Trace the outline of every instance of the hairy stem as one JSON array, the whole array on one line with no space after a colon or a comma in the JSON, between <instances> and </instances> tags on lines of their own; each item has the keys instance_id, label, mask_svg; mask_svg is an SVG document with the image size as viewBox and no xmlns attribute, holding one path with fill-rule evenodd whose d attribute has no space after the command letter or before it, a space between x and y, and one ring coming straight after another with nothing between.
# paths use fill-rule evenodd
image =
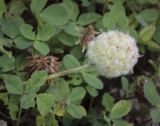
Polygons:
<instances>
[{"instance_id":1,"label":"hairy stem","mask_svg":"<svg viewBox=\"0 0 160 126\"><path fill-rule=\"evenodd\" d=\"M47 80L55 79L56 78L66 75L73 73L75 73L81 71L83 69L88 67L90 65L88 64L78 67L67 70L60 72L50 75L49 76Z\"/></svg>"}]
</instances>

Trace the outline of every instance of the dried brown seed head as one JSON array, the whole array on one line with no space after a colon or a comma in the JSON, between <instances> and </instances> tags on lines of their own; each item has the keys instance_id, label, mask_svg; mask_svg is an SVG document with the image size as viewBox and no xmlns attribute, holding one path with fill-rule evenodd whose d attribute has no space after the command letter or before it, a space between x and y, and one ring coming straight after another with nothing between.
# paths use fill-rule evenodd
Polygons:
<instances>
[{"instance_id":1,"label":"dried brown seed head","mask_svg":"<svg viewBox=\"0 0 160 126\"><path fill-rule=\"evenodd\" d=\"M30 75L35 71L38 70L45 70L50 74L56 73L58 70L59 65L58 58L54 56L40 56L37 55L33 56L27 57L28 61L25 66L25 70L29 76Z\"/></svg>"}]
</instances>

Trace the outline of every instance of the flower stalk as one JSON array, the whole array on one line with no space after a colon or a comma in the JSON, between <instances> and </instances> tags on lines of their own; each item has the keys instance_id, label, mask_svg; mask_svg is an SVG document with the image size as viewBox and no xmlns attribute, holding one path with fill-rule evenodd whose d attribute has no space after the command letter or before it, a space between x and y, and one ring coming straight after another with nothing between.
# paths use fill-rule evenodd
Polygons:
<instances>
[{"instance_id":1,"label":"flower stalk","mask_svg":"<svg viewBox=\"0 0 160 126\"><path fill-rule=\"evenodd\" d=\"M51 80L59 77L73 73L75 73L79 72L84 69L88 67L90 65L88 64L84 64L86 65L82 65L82 66L70 69L60 72L53 74L49 75L47 79L47 80Z\"/></svg>"}]
</instances>

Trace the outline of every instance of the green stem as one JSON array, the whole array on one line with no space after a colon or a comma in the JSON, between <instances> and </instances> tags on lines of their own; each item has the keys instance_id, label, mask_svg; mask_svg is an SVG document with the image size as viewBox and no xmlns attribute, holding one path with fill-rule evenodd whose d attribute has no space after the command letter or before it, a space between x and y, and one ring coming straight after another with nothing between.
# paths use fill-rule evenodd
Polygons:
<instances>
[{"instance_id":1,"label":"green stem","mask_svg":"<svg viewBox=\"0 0 160 126\"><path fill-rule=\"evenodd\" d=\"M19 126L20 124L20 120L21 118L22 108L20 104L18 115L16 126ZM23 92L22 97L24 94L24 85L23 88Z\"/></svg>"},{"instance_id":2,"label":"green stem","mask_svg":"<svg viewBox=\"0 0 160 126\"><path fill-rule=\"evenodd\" d=\"M111 121L105 114L105 112L102 112L104 120L105 120L108 125L109 126L111 126Z\"/></svg>"},{"instance_id":3,"label":"green stem","mask_svg":"<svg viewBox=\"0 0 160 126\"><path fill-rule=\"evenodd\" d=\"M94 99L95 98L91 97L89 105L89 111L90 113L93 105Z\"/></svg>"},{"instance_id":4,"label":"green stem","mask_svg":"<svg viewBox=\"0 0 160 126\"><path fill-rule=\"evenodd\" d=\"M19 126L20 122L20 119L22 111L22 107L20 107L19 110L17 122L16 126Z\"/></svg>"},{"instance_id":5,"label":"green stem","mask_svg":"<svg viewBox=\"0 0 160 126\"><path fill-rule=\"evenodd\" d=\"M155 78L159 76L159 73L154 74L151 78L150 76L150 80L154 80Z\"/></svg>"},{"instance_id":6,"label":"green stem","mask_svg":"<svg viewBox=\"0 0 160 126\"><path fill-rule=\"evenodd\" d=\"M49 76L47 80L55 79L56 78L66 75L73 73L75 73L81 71L83 69L88 67L90 65L88 64L78 67L70 69L60 72L50 75Z\"/></svg>"},{"instance_id":7,"label":"green stem","mask_svg":"<svg viewBox=\"0 0 160 126\"><path fill-rule=\"evenodd\" d=\"M127 4L135 17L137 14L135 10L133 7L130 2L128 2L128 0L126 2L127 2ZM133 3L133 2L132 3Z\"/></svg>"},{"instance_id":8,"label":"green stem","mask_svg":"<svg viewBox=\"0 0 160 126\"><path fill-rule=\"evenodd\" d=\"M103 15L104 15L106 11L106 7L108 7L108 0L105 0L103 8L102 7L103 11L102 9Z\"/></svg>"}]
</instances>

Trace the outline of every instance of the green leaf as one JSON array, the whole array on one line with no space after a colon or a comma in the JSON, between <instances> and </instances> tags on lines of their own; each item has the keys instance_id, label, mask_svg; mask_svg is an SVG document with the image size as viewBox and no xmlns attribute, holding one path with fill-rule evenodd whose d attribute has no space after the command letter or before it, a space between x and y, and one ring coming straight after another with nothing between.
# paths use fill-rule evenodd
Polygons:
<instances>
[{"instance_id":1,"label":"green leaf","mask_svg":"<svg viewBox=\"0 0 160 126\"><path fill-rule=\"evenodd\" d=\"M40 16L48 23L53 26L53 25L57 26L66 24L68 22L69 18L69 17L68 13L66 13L67 11L63 5L61 4L53 4L51 5L44 10L42 12Z\"/></svg>"},{"instance_id":2,"label":"green leaf","mask_svg":"<svg viewBox=\"0 0 160 126\"><path fill-rule=\"evenodd\" d=\"M9 57L10 58L12 58L12 52L5 49L6 42L5 39L0 38L0 52Z\"/></svg>"},{"instance_id":3,"label":"green leaf","mask_svg":"<svg viewBox=\"0 0 160 126\"><path fill-rule=\"evenodd\" d=\"M150 9L146 9L140 12L139 16L138 14L138 19L142 19L144 21L149 22L156 21L158 19L159 15L159 11L156 9L152 8Z\"/></svg>"},{"instance_id":4,"label":"green leaf","mask_svg":"<svg viewBox=\"0 0 160 126\"><path fill-rule=\"evenodd\" d=\"M79 67L80 65L79 61L73 56L71 55L65 55L63 59L63 63L65 67L65 68L69 69Z\"/></svg>"},{"instance_id":5,"label":"green leaf","mask_svg":"<svg viewBox=\"0 0 160 126\"><path fill-rule=\"evenodd\" d=\"M76 105L69 103L68 105L67 103L67 108L66 109L69 114L78 119L83 118L81 117L86 116L86 111L84 107L82 106Z\"/></svg>"},{"instance_id":6,"label":"green leaf","mask_svg":"<svg viewBox=\"0 0 160 126\"><path fill-rule=\"evenodd\" d=\"M5 34L11 38L14 39L19 33L19 23L15 20L16 21L12 20L3 20L2 26L2 30L4 33Z\"/></svg>"},{"instance_id":7,"label":"green leaf","mask_svg":"<svg viewBox=\"0 0 160 126\"><path fill-rule=\"evenodd\" d=\"M91 12L89 13L85 13L81 14L77 22L78 24L83 25L87 25L92 23L95 22L101 18L101 16L100 15L96 13Z\"/></svg>"},{"instance_id":8,"label":"green leaf","mask_svg":"<svg viewBox=\"0 0 160 126\"><path fill-rule=\"evenodd\" d=\"M56 85L59 91L59 94L63 97L65 97L69 94L70 90L69 86L65 80L61 78L59 78L57 82L56 80L56 84L58 85Z\"/></svg>"},{"instance_id":9,"label":"green leaf","mask_svg":"<svg viewBox=\"0 0 160 126\"><path fill-rule=\"evenodd\" d=\"M23 84L21 80L18 76L14 75L10 75L8 73L5 77L4 81L7 89L9 93L16 94L22 94L23 92Z\"/></svg>"},{"instance_id":10,"label":"green leaf","mask_svg":"<svg viewBox=\"0 0 160 126\"><path fill-rule=\"evenodd\" d=\"M70 53L70 54L74 55L77 59L81 59L83 57L82 48L80 45L78 46L73 47Z\"/></svg>"},{"instance_id":11,"label":"green leaf","mask_svg":"<svg viewBox=\"0 0 160 126\"><path fill-rule=\"evenodd\" d=\"M159 96L157 89L156 91L156 87L153 83L149 83L148 85L148 83L144 85L144 95L147 100L153 105L160 105L160 94Z\"/></svg>"},{"instance_id":12,"label":"green leaf","mask_svg":"<svg viewBox=\"0 0 160 126\"><path fill-rule=\"evenodd\" d=\"M36 126L44 126L45 124L45 117L41 116L38 115L36 118Z\"/></svg>"},{"instance_id":13,"label":"green leaf","mask_svg":"<svg viewBox=\"0 0 160 126\"><path fill-rule=\"evenodd\" d=\"M91 96L94 97L98 96L98 91L94 88L90 86L86 86L86 89Z\"/></svg>"},{"instance_id":14,"label":"green leaf","mask_svg":"<svg viewBox=\"0 0 160 126\"><path fill-rule=\"evenodd\" d=\"M69 86L65 80L61 78L58 78L60 79L56 79L54 82L54 85L50 86L47 90L47 93L53 94L55 96L55 100L58 101L62 100L64 97L68 96L68 95L70 92Z\"/></svg>"},{"instance_id":15,"label":"green leaf","mask_svg":"<svg viewBox=\"0 0 160 126\"><path fill-rule=\"evenodd\" d=\"M132 126L134 125L130 123L121 119L118 119L113 121L114 122L114 126Z\"/></svg>"},{"instance_id":16,"label":"green leaf","mask_svg":"<svg viewBox=\"0 0 160 126\"><path fill-rule=\"evenodd\" d=\"M137 40L138 38L138 34L136 30L135 31L135 27L138 27L136 26L130 26L129 30L129 34L134 38ZM136 23L135 25L137 25ZM131 24L130 23L130 25L131 25ZM134 24L133 23L133 25L134 25Z\"/></svg>"},{"instance_id":17,"label":"green leaf","mask_svg":"<svg viewBox=\"0 0 160 126\"><path fill-rule=\"evenodd\" d=\"M111 120L106 116L105 112L106 111L102 112L104 121L107 123L107 126L111 126Z\"/></svg>"},{"instance_id":18,"label":"green leaf","mask_svg":"<svg viewBox=\"0 0 160 126\"><path fill-rule=\"evenodd\" d=\"M110 12L109 13L107 12L103 17L103 23L104 27L106 27L108 29L113 29L118 28L120 30L124 31L128 31L128 20L126 16L124 6L123 8L122 2L115 2L115 3L111 8Z\"/></svg>"},{"instance_id":19,"label":"green leaf","mask_svg":"<svg viewBox=\"0 0 160 126\"><path fill-rule=\"evenodd\" d=\"M48 54L50 50L48 45L45 43L37 41L36 40L33 44L34 48L39 52L44 55L47 55Z\"/></svg>"},{"instance_id":20,"label":"green leaf","mask_svg":"<svg viewBox=\"0 0 160 126\"><path fill-rule=\"evenodd\" d=\"M132 107L132 103L128 100L121 100L119 101L115 104L114 105L111 111L110 116L111 118L116 119L120 118L126 115L130 112Z\"/></svg>"},{"instance_id":21,"label":"green leaf","mask_svg":"<svg viewBox=\"0 0 160 126\"><path fill-rule=\"evenodd\" d=\"M156 29L155 25L151 25L147 26L142 29L141 30L139 34L139 37L142 41L146 42L151 40L156 30Z\"/></svg>"},{"instance_id":22,"label":"green leaf","mask_svg":"<svg viewBox=\"0 0 160 126\"><path fill-rule=\"evenodd\" d=\"M112 108L114 104L115 99L108 93L105 93L102 98L102 105L104 106L106 111L111 111Z\"/></svg>"},{"instance_id":23,"label":"green leaf","mask_svg":"<svg viewBox=\"0 0 160 126\"><path fill-rule=\"evenodd\" d=\"M33 93L38 91L42 85L44 85L47 79L47 72L45 71L35 71L31 76L31 77L27 82L25 89L25 93Z\"/></svg>"},{"instance_id":24,"label":"green leaf","mask_svg":"<svg viewBox=\"0 0 160 126\"><path fill-rule=\"evenodd\" d=\"M23 1L19 0L12 0L14 1L10 1L8 5L8 9L7 7L8 11L7 9L8 13L9 13L15 16L20 16L26 8L26 7Z\"/></svg>"},{"instance_id":25,"label":"green leaf","mask_svg":"<svg viewBox=\"0 0 160 126\"><path fill-rule=\"evenodd\" d=\"M35 40L36 36L34 32L33 31L33 27L31 25L27 24L26 25L25 23L20 26L20 31L24 37L30 40Z\"/></svg>"},{"instance_id":26,"label":"green leaf","mask_svg":"<svg viewBox=\"0 0 160 126\"><path fill-rule=\"evenodd\" d=\"M51 112L51 107L53 106L55 99L54 95L45 93L41 94L40 93L37 97L37 103L38 109L41 115L45 116L46 115L50 112Z\"/></svg>"},{"instance_id":27,"label":"green leaf","mask_svg":"<svg viewBox=\"0 0 160 126\"><path fill-rule=\"evenodd\" d=\"M0 0L0 18L5 10L5 5L4 0Z\"/></svg>"},{"instance_id":28,"label":"green leaf","mask_svg":"<svg viewBox=\"0 0 160 126\"><path fill-rule=\"evenodd\" d=\"M159 50L160 49L160 45L153 41L147 41L149 42L141 43L142 44L147 45L148 48L152 48L156 50L156 49Z\"/></svg>"},{"instance_id":29,"label":"green leaf","mask_svg":"<svg viewBox=\"0 0 160 126\"><path fill-rule=\"evenodd\" d=\"M160 123L160 108L155 108L157 109L153 109L150 111L150 115L152 119L155 123Z\"/></svg>"},{"instance_id":30,"label":"green leaf","mask_svg":"<svg viewBox=\"0 0 160 126\"><path fill-rule=\"evenodd\" d=\"M74 21L76 20L79 13L79 9L77 4L75 2L71 1L65 1L64 0L63 5L67 11L69 15L69 18Z\"/></svg>"},{"instance_id":31,"label":"green leaf","mask_svg":"<svg viewBox=\"0 0 160 126\"><path fill-rule=\"evenodd\" d=\"M65 110L62 106L63 101L65 103L67 101L63 100L60 102L55 106L54 107L54 114L58 116L62 116L60 117L64 116L65 112Z\"/></svg>"},{"instance_id":32,"label":"green leaf","mask_svg":"<svg viewBox=\"0 0 160 126\"><path fill-rule=\"evenodd\" d=\"M21 107L25 109L29 109L30 107L34 107L35 105L35 98L37 94L35 93L31 93L29 94L23 95L21 99L20 98L21 106Z\"/></svg>"},{"instance_id":33,"label":"green leaf","mask_svg":"<svg viewBox=\"0 0 160 126\"><path fill-rule=\"evenodd\" d=\"M18 36L18 38L17 36L15 40L14 38L14 43L15 43L17 48L21 49L25 49L29 47L30 45L31 47L32 42L31 41L26 39L22 36Z\"/></svg>"},{"instance_id":34,"label":"green leaf","mask_svg":"<svg viewBox=\"0 0 160 126\"><path fill-rule=\"evenodd\" d=\"M78 37L82 36L81 30L82 32L82 27L79 26L74 23L71 22L67 25L66 26L64 29L64 30L66 33L76 37ZM75 45L75 42L74 43Z\"/></svg>"},{"instance_id":35,"label":"green leaf","mask_svg":"<svg viewBox=\"0 0 160 126\"><path fill-rule=\"evenodd\" d=\"M0 93L0 100L2 100L4 104L4 105L8 105L8 94L6 93Z\"/></svg>"},{"instance_id":36,"label":"green leaf","mask_svg":"<svg viewBox=\"0 0 160 126\"><path fill-rule=\"evenodd\" d=\"M87 0L81 0L82 2L82 6L87 7L90 5L91 5L91 1Z\"/></svg>"},{"instance_id":37,"label":"green leaf","mask_svg":"<svg viewBox=\"0 0 160 126\"><path fill-rule=\"evenodd\" d=\"M14 57L9 58L7 55L2 55L4 56L0 56L0 62L1 60L0 64L0 68L3 68L1 70L2 72L6 72L12 70L14 70L15 66L14 61L15 63L15 61Z\"/></svg>"},{"instance_id":38,"label":"green leaf","mask_svg":"<svg viewBox=\"0 0 160 126\"><path fill-rule=\"evenodd\" d=\"M82 87L75 87L77 88L73 88L71 92L68 96L68 100L72 102L74 102L79 101L83 99L86 93L86 90Z\"/></svg>"},{"instance_id":39,"label":"green leaf","mask_svg":"<svg viewBox=\"0 0 160 126\"><path fill-rule=\"evenodd\" d=\"M12 120L16 120L17 119L18 105L14 103L10 102L9 101L8 107L10 116Z\"/></svg>"},{"instance_id":40,"label":"green leaf","mask_svg":"<svg viewBox=\"0 0 160 126\"><path fill-rule=\"evenodd\" d=\"M45 24L39 27L38 28L37 40L43 41L47 41L55 34L56 30L54 27L47 24Z\"/></svg>"},{"instance_id":41,"label":"green leaf","mask_svg":"<svg viewBox=\"0 0 160 126\"><path fill-rule=\"evenodd\" d=\"M74 46L76 44L77 38L68 34L64 33L66 32L61 32L57 37L59 41L65 45L70 46Z\"/></svg>"},{"instance_id":42,"label":"green leaf","mask_svg":"<svg viewBox=\"0 0 160 126\"><path fill-rule=\"evenodd\" d=\"M103 84L100 79L99 79L94 75L86 73L84 73L82 74L84 79L87 84L95 88L96 89L102 89L103 88Z\"/></svg>"},{"instance_id":43,"label":"green leaf","mask_svg":"<svg viewBox=\"0 0 160 126\"><path fill-rule=\"evenodd\" d=\"M17 72L18 71L23 71L26 63L27 59L26 60L27 55L23 53L24 54L21 54L17 56L16 57L15 64Z\"/></svg>"},{"instance_id":44,"label":"green leaf","mask_svg":"<svg viewBox=\"0 0 160 126\"><path fill-rule=\"evenodd\" d=\"M121 79L122 87L124 91L128 92L129 88L129 83L127 78L126 77L122 77Z\"/></svg>"},{"instance_id":45,"label":"green leaf","mask_svg":"<svg viewBox=\"0 0 160 126\"><path fill-rule=\"evenodd\" d=\"M30 7L33 13L36 14L40 12L44 7L46 4L47 0L31 0L31 4Z\"/></svg>"},{"instance_id":46,"label":"green leaf","mask_svg":"<svg viewBox=\"0 0 160 126\"><path fill-rule=\"evenodd\" d=\"M51 126L59 126L58 120L56 120L55 118L51 120Z\"/></svg>"},{"instance_id":47,"label":"green leaf","mask_svg":"<svg viewBox=\"0 0 160 126\"><path fill-rule=\"evenodd\" d=\"M14 104L19 105L19 100L20 102L21 95L9 95L9 103L13 103ZM19 106L18 105L18 107L19 107Z\"/></svg>"},{"instance_id":48,"label":"green leaf","mask_svg":"<svg viewBox=\"0 0 160 126\"><path fill-rule=\"evenodd\" d=\"M160 36L159 31L160 33L160 28L159 29L158 28L154 34L154 36L153 36L155 41L159 44L160 44L160 40L159 42L160 38ZM160 23L159 22L159 26L158 24L157 27L160 27Z\"/></svg>"},{"instance_id":49,"label":"green leaf","mask_svg":"<svg viewBox=\"0 0 160 126\"><path fill-rule=\"evenodd\" d=\"M76 86L81 85L83 81L83 79L81 75L82 74L72 74L71 77L72 79L68 81L67 80L68 84L72 84Z\"/></svg>"}]
</instances>

